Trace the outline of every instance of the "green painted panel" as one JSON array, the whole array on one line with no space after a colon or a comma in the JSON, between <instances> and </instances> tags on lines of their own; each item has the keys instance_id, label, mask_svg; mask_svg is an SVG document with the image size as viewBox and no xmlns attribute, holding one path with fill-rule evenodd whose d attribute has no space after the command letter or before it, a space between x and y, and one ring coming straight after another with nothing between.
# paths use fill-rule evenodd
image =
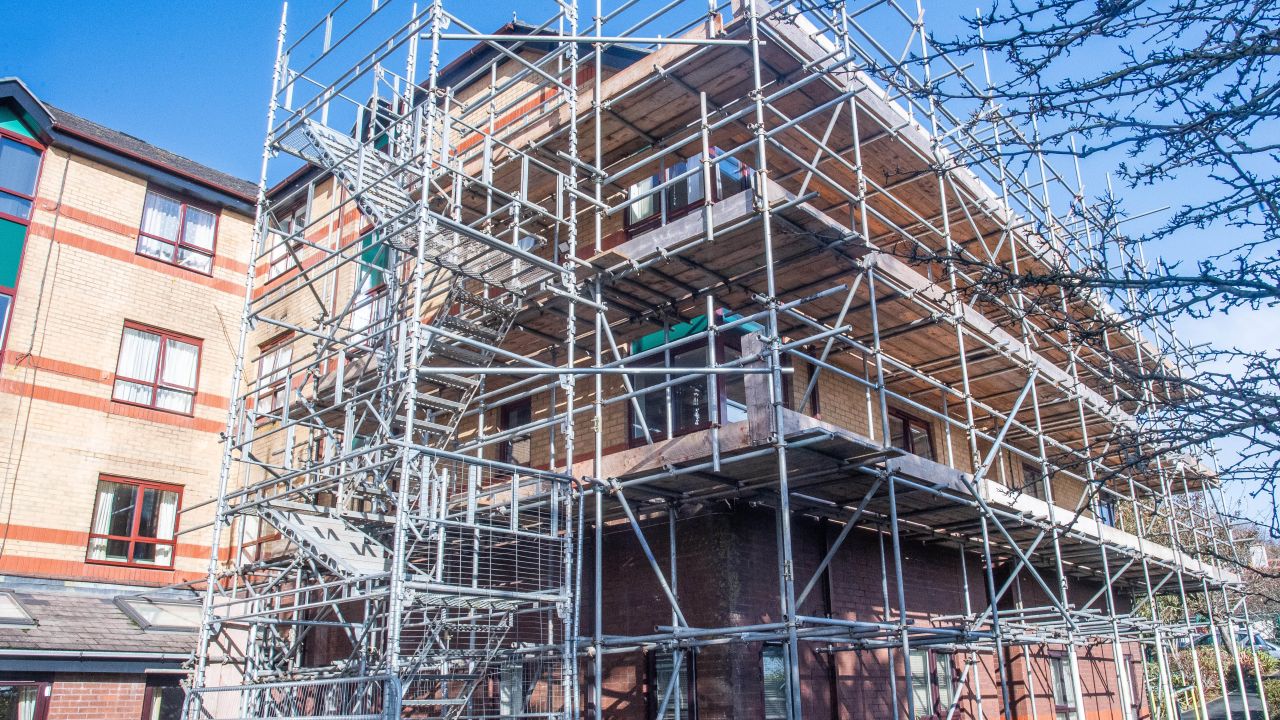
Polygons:
<instances>
[{"instance_id":1,"label":"green painted panel","mask_svg":"<svg viewBox=\"0 0 1280 720\"><path fill-rule=\"evenodd\" d=\"M14 288L16 284L25 241L26 227L20 224L6 220L0 220L0 287L9 288Z\"/></svg>"},{"instance_id":2,"label":"green painted panel","mask_svg":"<svg viewBox=\"0 0 1280 720\"><path fill-rule=\"evenodd\" d=\"M678 323L670 327L669 339L673 341L707 330L707 320L705 315L700 315L687 322ZM664 341L664 331L656 331L631 342L631 354L637 354L661 345Z\"/></svg>"},{"instance_id":3,"label":"green painted panel","mask_svg":"<svg viewBox=\"0 0 1280 720\"><path fill-rule=\"evenodd\" d=\"M28 127L22 122L9 104L5 103L0 103L0 127L11 132L36 140L36 137Z\"/></svg>"}]
</instances>

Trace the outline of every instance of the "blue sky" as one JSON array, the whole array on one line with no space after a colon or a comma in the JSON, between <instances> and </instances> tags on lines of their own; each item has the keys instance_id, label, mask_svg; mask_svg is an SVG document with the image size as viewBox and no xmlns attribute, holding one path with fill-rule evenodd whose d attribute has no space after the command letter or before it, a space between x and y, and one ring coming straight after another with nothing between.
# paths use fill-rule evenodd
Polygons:
<instances>
[{"instance_id":1,"label":"blue sky","mask_svg":"<svg viewBox=\"0 0 1280 720\"><path fill-rule=\"evenodd\" d=\"M280 5L272 0L228 0L207 3L140 0L124 3L81 0L44 0L40 2L0 1L0 17L4 18L5 42L0 48L0 76L17 75L44 101L251 181L257 181ZM1211 321L1180 321L1179 328L1185 339L1271 348L1280 332L1280 311L1239 312ZM469 23L481 31L491 31L512 17L511 7L519 6L522 19L545 18L554 4L551 0L522 0L506 3L483 0L476 2L449 2L451 9L463 8ZM1125 192L1134 213L1175 205L1196 195L1197 182L1185 181ZM931 28L961 28L957 16L973 12L970 4L938 0L925 4ZM1222 243L1212 229L1167 245L1162 252L1171 258L1192 257L1206 246ZM1105 174L1121 157L1097 157L1083 163L1087 195L1097 195L1105 186ZM332 4L327 0L294 0L290 15L310 15ZM1148 225L1162 219L1158 214L1146 220ZM1252 501L1251 510L1262 510L1261 504ZM1071 171L1060 159L1054 164Z\"/></svg>"}]
</instances>

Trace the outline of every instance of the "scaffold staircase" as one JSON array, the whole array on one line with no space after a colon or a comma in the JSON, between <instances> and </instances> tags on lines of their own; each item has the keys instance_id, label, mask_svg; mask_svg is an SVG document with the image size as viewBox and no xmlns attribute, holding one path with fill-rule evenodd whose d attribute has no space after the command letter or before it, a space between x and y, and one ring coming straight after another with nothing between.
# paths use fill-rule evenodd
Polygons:
<instances>
[{"instance_id":1,"label":"scaffold staircase","mask_svg":"<svg viewBox=\"0 0 1280 720\"><path fill-rule=\"evenodd\" d=\"M548 272L455 229L441 231L438 224L425 221L426 204L408 190L422 179L381 151L316 122L305 121L289 136L288 149L333 174L365 216L379 227L378 239L400 253L417 254L424 238L425 260L449 273L444 299L416 309L401 302L399 312L417 315L418 346L416 391L410 411L400 397L394 401L398 409L387 431L400 432L412 420L415 440L433 448L448 448L481 385L474 370L489 368L522 306L525 289L547 277ZM415 717L457 718L474 715L470 700L493 676L494 660L503 650L522 603L489 595L484 590L440 582L451 564L465 562L458 532L445 532L443 523L469 502L463 491L449 485L449 471L424 455L409 483L423 490L429 483L439 495L436 502L417 502L413 508L396 507L384 490L378 493L383 508L412 515L415 550L405 555L407 581L436 589L411 589L387 602L399 603L404 619L400 633L399 683L401 706ZM390 592L394 516L390 513L353 522L344 509L267 502L258 513L318 565L346 580L363 579L370 590ZM348 394L384 384L395 370L389 354L372 349L350 359L344 380ZM319 381L318 405L338 380L334 372Z\"/></svg>"}]
</instances>

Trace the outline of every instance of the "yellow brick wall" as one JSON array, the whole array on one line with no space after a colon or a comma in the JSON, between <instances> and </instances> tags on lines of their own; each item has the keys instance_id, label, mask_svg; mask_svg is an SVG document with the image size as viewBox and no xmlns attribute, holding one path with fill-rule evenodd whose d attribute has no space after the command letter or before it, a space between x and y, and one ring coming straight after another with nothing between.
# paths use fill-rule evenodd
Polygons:
<instances>
[{"instance_id":1,"label":"yellow brick wall","mask_svg":"<svg viewBox=\"0 0 1280 720\"><path fill-rule=\"evenodd\" d=\"M0 571L66 577L87 577L160 584L200 573L207 563L210 536L207 530L180 536L175 572L129 569L84 563L99 474L109 474L182 486L184 508L214 497L221 449L218 439L226 417L243 294L244 266L252 231L252 219L224 210L219 215L212 278L135 254L147 182L55 147L46 151L0 377L0 417L6 430L0 437ZM112 384L125 320L150 325L202 340L196 400L192 417L112 402ZM206 523L211 514L208 508L180 516L179 529Z\"/></svg>"}]
</instances>

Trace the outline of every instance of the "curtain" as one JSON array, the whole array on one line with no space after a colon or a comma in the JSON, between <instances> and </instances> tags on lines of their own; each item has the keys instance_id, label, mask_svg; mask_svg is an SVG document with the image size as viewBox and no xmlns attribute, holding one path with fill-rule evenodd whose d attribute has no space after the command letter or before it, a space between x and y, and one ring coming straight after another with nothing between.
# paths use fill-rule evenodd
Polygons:
<instances>
[{"instance_id":1,"label":"curtain","mask_svg":"<svg viewBox=\"0 0 1280 720\"><path fill-rule=\"evenodd\" d=\"M163 540L172 540L175 536L175 528L178 499L178 493L170 491L162 491L160 495L158 510L156 538ZM157 545L155 555L156 564L168 566L172 564L173 547L169 545Z\"/></svg>"},{"instance_id":2,"label":"curtain","mask_svg":"<svg viewBox=\"0 0 1280 720\"><path fill-rule=\"evenodd\" d=\"M16 720L35 720L36 716L36 707L38 699L39 687L34 685L25 685L18 688Z\"/></svg>"},{"instance_id":3,"label":"curtain","mask_svg":"<svg viewBox=\"0 0 1280 720\"><path fill-rule=\"evenodd\" d=\"M196 208L188 207L185 217L185 225L182 238L184 243L211 252L214 246L214 234L216 219L214 214Z\"/></svg>"},{"instance_id":4,"label":"curtain","mask_svg":"<svg viewBox=\"0 0 1280 720\"><path fill-rule=\"evenodd\" d=\"M196 371L199 354L198 346L167 338L165 338L165 359L161 382L165 385L194 389L196 381ZM160 388L156 400L156 406L162 409L183 412L191 412L193 392Z\"/></svg>"},{"instance_id":5,"label":"curtain","mask_svg":"<svg viewBox=\"0 0 1280 720\"><path fill-rule=\"evenodd\" d=\"M92 533L105 535L109 533L113 506L114 492L117 484L104 481L98 483L96 507L92 525ZM103 538L91 538L89 548L89 558L96 560L107 560L107 540Z\"/></svg>"},{"instance_id":6,"label":"curtain","mask_svg":"<svg viewBox=\"0 0 1280 720\"><path fill-rule=\"evenodd\" d=\"M196 208L188 207L186 212L182 238L184 245L199 248L202 252L183 247L178 249L178 261L180 265L206 273L211 270L212 262L211 255L214 245L216 218L214 214Z\"/></svg>"},{"instance_id":7,"label":"curtain","mask_svg":"<svg viewBox=\"0 0 1280 720\"><path fill-rule=\"evenodd\" d=\"M141 230L144 234L139 237L139 252L154 257L172 262L176 242L178 238L181 212L181 204L175 200L149 191L145 199ZM171 242L167 243L155 238L162 238Z\"/></svg>"},{"instance_id":8,"label":"curtain","mask_svg":"<svg viewBox=\"0 0 1280 720\"><path fill-rule=\"evenodd\" d=\"M159 355L160 337L150 333L125 327L117 370L117 377L148 382L154 382ZM114 398L144 404L152 404L152 388L148 385L117 379L114 391Z\"/></svg>"}]
</instances>

